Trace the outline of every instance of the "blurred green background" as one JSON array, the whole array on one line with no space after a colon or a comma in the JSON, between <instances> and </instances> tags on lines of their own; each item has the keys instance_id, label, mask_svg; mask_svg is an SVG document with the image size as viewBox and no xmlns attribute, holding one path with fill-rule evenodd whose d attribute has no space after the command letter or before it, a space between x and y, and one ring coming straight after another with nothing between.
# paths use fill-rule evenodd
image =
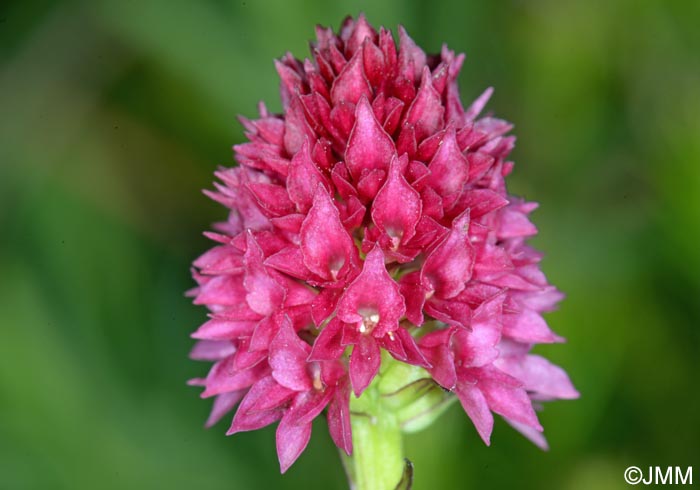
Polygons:
<instances>
[{"instance_id":1,"label":"blurred green background","mask_svg":"<svg viewBox=\"0 0 700 490\"><path fill-rule=\"evenodd\" d=\"M278 82L271 60L288 50L303 58L316 23L337 27L344 16L364 10L374 26L403 24L419 44L433 53L445 42L468 57L460 81L465 102L490 85L497 87L488 109L515 123L518 142L510 190L542 203L533 217L541 232L534 244L545 251L544 271L569 296L548 322L570 342L538 350L566 368L582 395L581 400L549 404L540 416L553 449L543 454L504 423L497 423L491 448L486 448L457 404L433 428L407 439L407 451L416 468L415 489L626 489L622 474L628 465L695 465L695 481L700 480L700 252L700 1L511 0L498 2L393 0L350 2L307 1L79 2L43 0L2 3L0 19L0 489L167 489L345 488L344 475L323 423L318 423L308 449L286 475L280 477L274 450L274 428L226 438L227 421L206 432L202 427L210 406L184 380L206 373L206 366L187 359L191 332L206 315L182 295L192 284L187 267L209 245L200 232L226 215L224 209L204 198L199 189L211 186L215 166L232 164L230 146L243 138L235 115L255 116L260 98L279 111Z\"/></svg>"}]
</instances>

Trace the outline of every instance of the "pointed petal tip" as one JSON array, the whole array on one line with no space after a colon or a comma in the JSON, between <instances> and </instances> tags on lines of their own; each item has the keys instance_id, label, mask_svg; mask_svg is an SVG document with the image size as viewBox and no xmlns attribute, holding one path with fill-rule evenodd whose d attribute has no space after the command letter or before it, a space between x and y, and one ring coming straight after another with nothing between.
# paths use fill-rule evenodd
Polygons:
<instances>
[{"instance_id":1,"label":"pointed petal tip","mask_svg":"<svg viewBox=\"0 0 700 490\"><path fill-rule=\"evenodd\" d=\"M276 440L277 452L281 473L285 473L299 457L302 454L309 442L312 428L311 423L297 425L296 421L292 421L287 417L291 412L287 412L278 425L276 433Z\"/></svg>"},{"instance_id":2,"label":"pointed petal tip","mask_svg":"<svg viewBox=\"0 0 700 490\"><path fill-rule=\"evenodd\" d=\"M494 87L488 87L471 105L467 110L465 114L468 120L472 120L476 118L482 111L490 99L494 91Z\"/></svg>"},{"instance_id":3,"label":"pointed petal tip","mask_svg":"<svg viewBox=\"0 0 700 490\"><path fill-rule=\"evenodd\" d=\"M580 392L572 386L571 386L569 392L562 396L560 396L560 399L564 399L569 400L579 399L581 396Z\"/></svg>"},{"instance_id":4,"label":"pointed petal tip","mask_svg":"<svg viewBox=\"0 0 700 490\"><path fill-rule=\"evenodd\" d=\"M547 441L543 434L543 430L534 428L530 426L513 420L506 417L503 417L505 421L543 451L549 451L549 446Z\"/></svg>"}]
</instances>

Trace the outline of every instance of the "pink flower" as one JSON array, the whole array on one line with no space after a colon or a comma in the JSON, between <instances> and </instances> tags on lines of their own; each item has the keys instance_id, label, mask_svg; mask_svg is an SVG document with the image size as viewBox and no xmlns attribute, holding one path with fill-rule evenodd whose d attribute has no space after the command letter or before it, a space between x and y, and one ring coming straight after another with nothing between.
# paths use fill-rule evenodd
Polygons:
<instances>
[{"instance_id":1,"label":"pink flower","mask_svg":"<svg viewBox=\"0 0 700 490\"><path fill-rule=\"evenodd\" d=\"M229 433L257 429L277 421L277 450L283 473L308 445L312 420L326 410L332 440L350 455L352 449L349 399L366 391L381 368L383 350L398 361L425 368L435 382L456 395L484 441L489 444L495 412L542 447L546 444L532 402L579 396L563 370L529 352L533 344L560 342L540 314L554 308L562 295L546 281L538 266L541 256L524 242L537 232L527 216L537 205L508 196L504 180L514 165L506 159L514 144L510 123L491 117L477 118L491 95L491 88L465 110L458 95L457 77L465 57L444 48L439 55L426 55L400 27L398 50L389 30L376 31L361 17L344 21L339 34L318 27L312 60L301 62L288 55L277 62L284 113L271 115L262 104L258 120L242 119L249 142L234 147L238 167L218 170L216 190L206 194L230 209L228 219L206 235L217 244L194 262L194 303L208 306L211 318L192 335L199 340L190 356L215 363L205 378L191 381L204 387L203 397L216 397L208 425L212 425L238 405Z\"/></svg>"}]
</instances>

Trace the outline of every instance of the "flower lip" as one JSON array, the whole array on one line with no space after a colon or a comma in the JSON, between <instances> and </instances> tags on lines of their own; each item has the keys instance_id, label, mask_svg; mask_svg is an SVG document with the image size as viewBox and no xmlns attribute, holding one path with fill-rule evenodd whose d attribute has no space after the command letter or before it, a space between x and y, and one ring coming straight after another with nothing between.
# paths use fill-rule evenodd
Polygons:
<instances>
[{"instance_id":1,"label":"flower lip","mask_svg":"<svg viewBox=\"0 0 700 490\"><path fill-rule=\"evenodd\" d=\"M366 257L361 272L345 291L338 304L338 317L345 323L357 325L358 330L362 333L370 333L375 337L380 338L389 331L399 328L398 322L405 312L405 302L395 281L389 276L384 263L384 254L379 246L375 246Z\"/></svg>"}]
</instances>

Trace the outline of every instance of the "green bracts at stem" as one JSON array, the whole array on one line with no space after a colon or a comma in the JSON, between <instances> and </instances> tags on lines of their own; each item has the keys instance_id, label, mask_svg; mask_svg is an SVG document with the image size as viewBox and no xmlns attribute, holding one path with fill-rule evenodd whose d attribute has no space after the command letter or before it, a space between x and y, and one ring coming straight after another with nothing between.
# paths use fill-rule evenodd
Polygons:
<instances>
[{"instance_id":1,"label":"green bracts at stem","mask_svg":"<svg viewBox=\"0 0 700 490\"><path fill-rule=\"evenodd\" d=\"M410 490L412 481L412 465L404 456L403 449L402 432L414 432L430 425L444 410L453 398L438 386L424 369L398 362L387 355L382 358L382 369L379 374L358 399L352 395L350 404L353 446L353 455L343 461L353 490Z\"/></svg>"}]
</instances>

